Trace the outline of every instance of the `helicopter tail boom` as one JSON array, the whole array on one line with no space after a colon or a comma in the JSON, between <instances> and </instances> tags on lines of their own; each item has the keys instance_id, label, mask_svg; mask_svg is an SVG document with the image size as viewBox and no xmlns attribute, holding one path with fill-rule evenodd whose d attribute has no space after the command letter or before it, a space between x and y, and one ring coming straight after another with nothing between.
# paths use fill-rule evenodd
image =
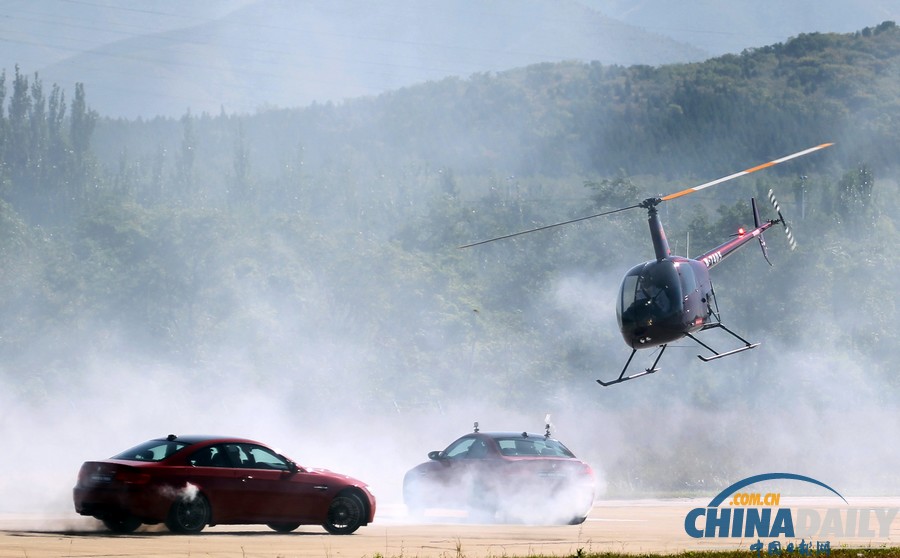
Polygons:
<instances>
[{"instance_id":1,"label":"helicopter tail boom","mask_svg":"<svg viewBox=\"0 0 900 558\"><path fill-rule=\"evenodd\" d=\"M751 240L759 238L765 255L765 250L764 241L761 237L763 232L775 224L777 221L766 221L752 230L740 233L734 238L696 258L708 268L712 268Z\"/></svg>"}]
</instances>

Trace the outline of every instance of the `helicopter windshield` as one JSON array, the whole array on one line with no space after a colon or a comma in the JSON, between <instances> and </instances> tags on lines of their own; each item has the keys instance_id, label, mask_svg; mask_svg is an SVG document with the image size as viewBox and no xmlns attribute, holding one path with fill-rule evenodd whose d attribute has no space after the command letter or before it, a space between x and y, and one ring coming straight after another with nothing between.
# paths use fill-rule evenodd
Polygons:
<instances>
[{"instance_id":1,"label":"helicopter windshield","mask_svg":"<svg viewBox=\"0 0 900 558\"><path fill-rule=\"evenodd\" d=\"M693 291L697 290L698 286L694 271L689 262L680 262L675 264L679 274L683 295L686 297L690 295Z\"/></svg>"},{"instance_id":2,"label":"helicopter windshield","mask_svg":"<svg viewBox=\"0 0 900 558\"><path fill-rule=\"evenodd\" d=\"M620 325L624 322L633 322L665 318L682 312L682 285L673 262L666 260L649 262L634 267L628 272L623 280L617 309Z\"/></svg>"}]
</instances>

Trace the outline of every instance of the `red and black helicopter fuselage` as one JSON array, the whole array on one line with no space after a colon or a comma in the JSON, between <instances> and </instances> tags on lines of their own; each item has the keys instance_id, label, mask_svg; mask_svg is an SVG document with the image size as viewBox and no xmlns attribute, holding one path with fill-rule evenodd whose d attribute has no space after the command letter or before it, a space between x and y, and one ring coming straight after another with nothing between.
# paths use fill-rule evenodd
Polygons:
<instances>
[{"instance_id":1,"label":"red and black helicopter fuselage","mask_svg":"<svg viewBox=\"0 0 900 558\"><path fill-rule=\"evenodd\" d=\"M612 385L658 371L656 366L669 343L688 337L711 352L712 356L697 355L702 361L709 361L756 347L758 343L751 343L723 325L720 320L709 270L752 240L758 239L764 256L768 260L763 232L779 222L786 225L771 190L769 196L780 218L761 222L755 200L751 198L755 229L746 232L742 229L731 239L694 259L672 255L656 207L665 198L649 198L637 206L648 210L650 232L656 258L633 267L625 274L620 287L617 305L617 319L622 336L632 352L619 376L611 381L596 380L603 386ZM721 354L692 334L711 328L720 328L744 344ZM658 347L659 351L651 367L630 376L625 375L637 350ZM793 246L793 239L788 229L789 239Z\"/></svg>"},{"instance_id":2,"label":"red and black helicopter fuselage","mask_svg":"<svg viewBox=\"0 0 900 558\"><path fill-rule=\"evenodd\" d=\"M620 330L626 343L634 350L661 346L708 327L719 327L714 293L709 270L751 240L758 239L765 255L764 231L780 221L767 221L760 224L755 202L751 199L754 213L755 229L746 232L742 230L733 238L694 259L672 255L656 210L657 198L644 201L649 213L648 220L656 258L633 267L625 274L620 288L617 306L617 317Z\"/></svg>"}]
</instances>

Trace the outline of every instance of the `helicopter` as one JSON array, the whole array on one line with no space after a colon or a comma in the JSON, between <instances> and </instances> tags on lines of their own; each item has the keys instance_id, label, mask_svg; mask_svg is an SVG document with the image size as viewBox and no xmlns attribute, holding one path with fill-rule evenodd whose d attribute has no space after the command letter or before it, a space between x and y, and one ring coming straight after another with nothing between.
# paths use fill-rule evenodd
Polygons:
<instances>
[{"instance_id":1,"label":"helicopter","mask_svg":"<svg viewBox=\"0 0 900 558\"><path fill-rule=\"evenodd\" d=\"M776 225L782 225L792 251L797 245L771 188L768 193L769 200L778 215L778 219L761 221L755 198L750 198L755 228L748 231L742 229L727 241L693 259L672 254L657 209L657 205L829 147L834 143L824 143L709 182L660 197L651 197L633 205L462 245L461 249L638 208L646 210L655 259L634 266L625 274L620 287L616 309L618 325L625 342L632 350L619 376L607 381L596 379L597 383L605 387L625 382L659 371L658 364L668 345L683 338L690 338L712 354L698 356L702 361L707 362L756 348L760 344L750 342L722 324L709 270L752 240L758 240L764 257L771 267L763 232ZM718 352L695 335L711 329L720 329L740 342L737 348ZM626 376L637 350L659 348L652 366Z\"/></svg>"}]
</instances>

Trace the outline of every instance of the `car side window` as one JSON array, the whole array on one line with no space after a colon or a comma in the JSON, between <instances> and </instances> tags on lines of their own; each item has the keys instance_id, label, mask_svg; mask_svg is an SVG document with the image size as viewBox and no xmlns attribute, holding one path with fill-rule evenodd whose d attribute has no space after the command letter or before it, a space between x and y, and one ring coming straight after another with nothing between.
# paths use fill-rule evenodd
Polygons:
<instances>
[{"instance_id":1,"label":"car side window","mask_svg":"<svg viewBox=\"0 0 900 558\"><path fill-rule=\"evenodd\" d=\"M533 440L515 440L516 453L517 455L528 456L535 456L541 454L541 450Z\"/></svg>"},{"instance_id":2,"label":"car side window","mask_svg":"<svg viewBox=\"0 0 900 558\"><path fill-rule=\"evenodd\" d=\"M246 464L249 460L249 458L241 446L241 444L229 443L231 444L222 444L220 453L224 453L225 460L229 464L225 466L240 468L246 467Z\"/></svg>"},{"instance_id":3,"label":"car side window","mask_svg":"<svg viewBox=\"0 0 900 558\"><path fill-rule=\"evenodd\" d=\"M165 440L152 440L142 444L113 456L113 459L118 459L136 461L161 461L179 451L187 446L187 444Z\"/></svg>"},{"instance_id":4,"label":"car side window","mask_svg":"<svg viewBox=\"0 0 900 558\"><path fill-rule=\"evenodd\" d=\"M540 450L536 447L536 443L532 440L528 439L499 439L498 443L502 455L509 456L535 456L540 454Z\"/></svg>"},{"instance_id":5,"label":"car side window","mask_svg":"<svg viewBox=\"0 0 900 558\"><path fill-rule=\"evenodd\" d=\"M199 467L231 467L232 465L222 446L211 446L201 449L193 453L187 460L194 466Z\"/></svg>"},{"instance_id":6,"label":"car side window","mask_svg":"<svg viewBox=\"0 0 900 558\"><path fill-rule=\"evenodd\" d=\"M260 446L246 444L241 447L248 458L241 466L245 467L261 469L268 469L285 471L289 470L289 465L285 459L268 449Z\"/></svg>"}]
</instances>

